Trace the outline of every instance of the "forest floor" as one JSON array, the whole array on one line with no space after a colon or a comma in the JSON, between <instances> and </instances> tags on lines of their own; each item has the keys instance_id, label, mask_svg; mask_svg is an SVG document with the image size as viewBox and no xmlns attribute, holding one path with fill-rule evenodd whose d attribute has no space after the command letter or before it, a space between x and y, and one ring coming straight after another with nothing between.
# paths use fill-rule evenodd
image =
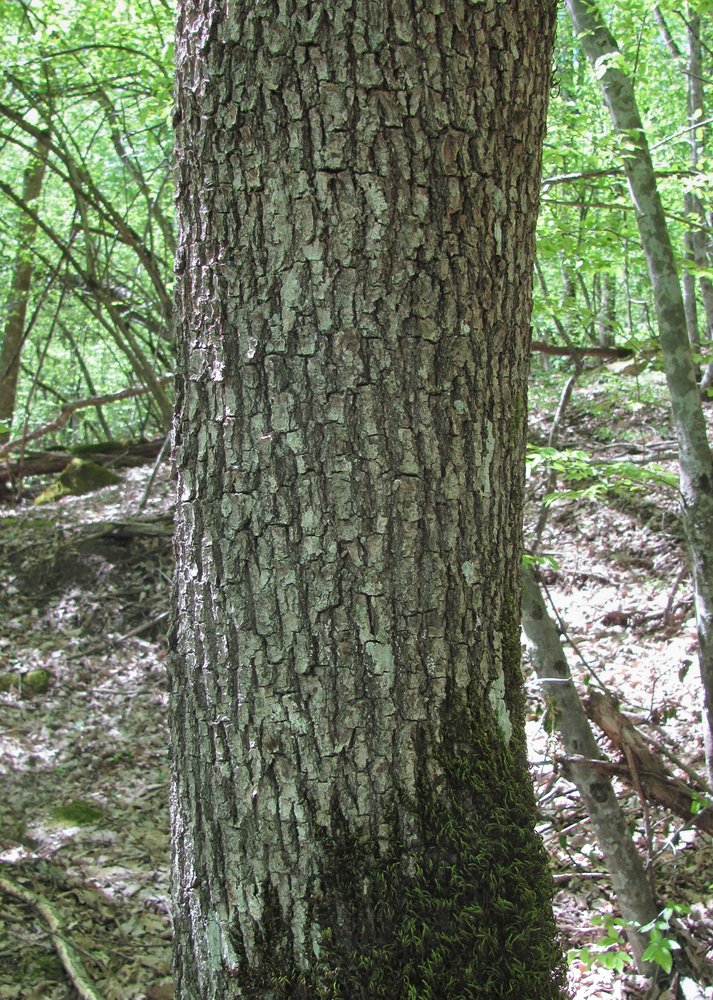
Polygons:
<instances>
[{"instance_id":1,"label":"forest floor","mask_svg":"<svg viewBox=\"0 0 713 1000\"><path fill-rule=\"evenodd\" d=\"M143 509L141 503L152 467L122 471L122 483L85 497L34 508L30 499L0 509L0 674L23 685L0 693L0 1000L69 1000L76 995L60 963L61 946L70 940L104 1000L169 1000L171 987L165 632L170 599L172 483L164 464ZM601 685L619 697L621 709L656 743L662 756L704 774L693 606L674 491L665 485L597 466L576 486L589 495L555 501L543 536L543 551L554 559L541 572L566 634L571 668L582 691ZM552 856L557 888L555 904L565 948L571 951L570 984L574 999L649 996L616 943L600 944L617 911L582 803L562 773L561 750L548 725L535 677L530 677L528 730L542 834ZM620 786L621 798L664 907L685 904L687 911L672 917L678 936L701 968L713 959L713 843L690 824ZM562 429L560 447L585 450L601 461L656 455L667 470L675 470L675 452L663 388L655 375L641 394L590 377L576 392ZM531 440L545 442L556 403L557 377L532 400ZM534 468L529 486L528 522L530 533L541 509L542 472ZM40 669L49 672L49 690L32 695L31 684ZM49 903L44 916L58 921L54 941L38 904ZM699 997L713 997L705 972ZM10 894L14 886L34 896L23 901ZM690 776L672 763L673 771L690 782Z\"/></svg>"}]
</instances>

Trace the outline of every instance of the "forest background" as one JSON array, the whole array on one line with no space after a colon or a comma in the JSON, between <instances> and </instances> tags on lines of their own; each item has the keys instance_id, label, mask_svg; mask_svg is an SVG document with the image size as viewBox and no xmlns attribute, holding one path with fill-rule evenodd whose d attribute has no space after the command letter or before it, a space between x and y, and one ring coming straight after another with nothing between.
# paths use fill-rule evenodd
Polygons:
<instances>
[{"instance_id":1,"label":"forest background","mask_svg":"<svg viewBox=\"0 0 713 1000\"><path fill-rule=\"evenodd\" d=\"M4 948L18 975L5 974L0 996L66 996L66 979L37 906L51 896L61 927L80 922L80 952L106 996L170 996L167 896L162 647L170 572L170 484L164 459L171 418L173 232L172 151L173 7L162 0L122 0L113 4L12 0L2 7L0 117L0 483L4 505L0 559L5 580L0 661L3 688L2 761L6 779L0 885L15 902L5 922ZM706 421L713 378L713 293L710 128L705 101L711 71L710 1L601 3L599 7L622 52L590 65L565 9L560 14L540 214L533 337L527 542L571 646L566 653L588 707L607 732L605 771L617 777L626 822L658 901L655 921L643 920L642 946L625 940L617 902L573 778L566 739L556 736L558 713L546 710L541 676L530 679L531 741L543 832L553 857L559 891L557 906L577 996L632 995L639 987L631 947L642 972L670 971L674 954L683 950L704 989L711 946L711 854L705 831L708 787L700 732L701 706L693 600L676 490L678 461L651 281L623 168L628 138L615 132L599 86L618 59L632 77L676 259ZM640 746L617 734L622 717L651 743L684 797L662 803L641 778ZM122 477L91 498L59 500L82 492L96 469L88 460ZM597 696L618 696L608 728ZM30 933L21 918L28 903L38 915ZM51 482L45 510L33 505ZM59 482L48 479L75 461Z\"/></svg>"}]
</instances>

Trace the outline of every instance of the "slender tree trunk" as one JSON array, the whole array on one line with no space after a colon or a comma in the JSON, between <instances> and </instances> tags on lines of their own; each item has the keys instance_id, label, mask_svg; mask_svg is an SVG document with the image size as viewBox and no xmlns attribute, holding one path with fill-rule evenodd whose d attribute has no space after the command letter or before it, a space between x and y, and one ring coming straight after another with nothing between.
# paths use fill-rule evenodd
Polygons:
<instances>
[{"instance_id":1,"label":"slender tree trunk","mask_svg":"<svg viewBox=\"0 0 713 1000\"><path fill-rule=\"evenodd\" d=\"M555 7L553 0L469 3L326 1L320 4L180 0L177 20L178 384L176 459L178 468L177 561L171 671L173 879L177 998L536 998L559 997L561 979L546 859L534 829L534 806L525 753L520 664L520 559L531 277Z\"/></svg>"},{"instance_id":2,"label":"slender tree trunk","mask_svg":"<svg viewBox=\"0 0 713 1000\"><path fill-rule=\"evenodd\" d=\"M597 312L597 321L598 341L601 347L605 347L613 345L615 341L616 321L616 282L613 275L606 272L600 276L600 295Z\"/></svg>"},{"instance_id":3,"label":"slender tree trunk","mask_svg":"<svg viewBox=\"0 0 713 1000\"><path fill-rule=\"evenodd\" d=\"M656 917L658 909L643 863L629 832L626 818L619 805L610 780L586 765L573 763L567 766L567 774L576 785L586 809L611 879L622 917L633 925L644 926ZM556 624L547 611L538 582L529 569L524 569L523 630L527 639L531 662L542 685L544 696L550 708L566 754L591 759L601 759L601 754L573 682ZM652 976L657 967L641 958L648 944L648 937L629 926L627 933L637 964L642 974Z\"/></svg>"},{"instance_id":4,"label":"slender tree trunk","mask_svg":"<svg viewBox=\"0 0 713 1000\"><path fill-rule=\"evenodd\" d=\"M637 223L653 289L659 334L679 449L680 487L683 517L692 562L699 647L699 662L704 696L703 727L709 780L713 781L713 466L688 335L685 311L676 264L645 133L637 105L631 79L621 67L619 51L593 0L566 0L566 5L583 48L592 66L607 67L599 79L615 129L626 140L623 163L636 211Z\"/></svg>"},{"instance_id":5,"label":"slender tree trunk","mask_svg":"<svg viewBox=\"0 0 713 1000\"><path fill-rule=\"evenodd\" d=\"M60 322L60 328L63 336L69 345L76 360L76 362L83 376L84 381L91 396L98 397L99 395L96 389L93 379L84 359L83 354L69 328L66 324ZM101 405L97 404L95 408L98 420L104 434L104 440L108 442L112 442L112 433L105 416Z\"/></svg>"},{"instance_id":6,"label":"slender tree trunk","mask_svg":"<svg viewBox=\"0 0 713 1000\"><path fill-rule=\"evenodd\" d=\"M688 61L686 74L688 93L688 119L691 126L704 121L705 112L701 34L701 16L686 4L686 15L688 50ZM684 208L692 223L691 229L685 234L687 254L700 271L709 266L710 260L708 245L709 230L703 202L695 192L687 192L684 198ZM701 274L698 281L705 320L704 350L709 351L713 343L713 283L710 278ZM690 131L690 159L694 172L698 170L701 159L705 153L705 126L700 125ZM713 379L713 361L709 361L704 370L702 382L703 387L709 387ZM696 281L695 276L684 271L684 281L693 280L694 305ZM696 333L699 334L699 326L696 320ZM702 341L700 337L694 342L698 345Z\"/></svg>"},{"instance_id":7,"label":"slender tree trunk","mask_svg":"<svg viewBox=\"0 0 713 1000\"><path fill-rule=\"evenodd\" d=\"M703 152L702 127L694 127L704 120L701 47L700 32L701 27L700 16L686 5L688 60L684 67L687 85L688 123L691 128L689 135L690 161L694 172L699 169L699 162ZM684 235L684 256L701 272L706 266L708 261L705 212L700 197L693 191L689 190L684 193L684 212L692 224ZM687 319L690 343L695 351L700 351L701 341L696 289L699 284L695 271L684 268L682 278L682 289ZM713 329L713 303L711 299L711 284L708 279L700 277L700 286L706 318L706 341L710 341L710 334ZM696 372L700 378L700 366L696 362Z\"/></svg>"},{"instance_id":8,"label":"slender tree trunk","mask_svg":"<svg viewBox=\"0 0 713 1000\"><path fill-rule=\"evenodd\" d=\"M5 321L0 352L0 444L9 439L11 426L14 415L26 316L32 281L34 263L32 253L32 247L38 226L32 217L23 212L20 220L17 238L18 247L12 272L10 290L6 305ZM46 160L49 137L48 133L40 133L24 173L22 196L23 203L32 205L39 198L46 169Z\"/></svg>"}]
</instances>

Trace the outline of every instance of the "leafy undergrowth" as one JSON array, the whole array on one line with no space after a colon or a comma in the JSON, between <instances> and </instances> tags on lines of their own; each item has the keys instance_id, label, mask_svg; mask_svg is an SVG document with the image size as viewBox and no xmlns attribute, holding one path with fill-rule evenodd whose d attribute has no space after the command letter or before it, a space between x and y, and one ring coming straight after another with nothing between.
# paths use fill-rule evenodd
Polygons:
<instances>
[{"instance_id":1,"label":"leafy undergrowth","mask_svg":"<svg viewBox=\"0 0 713 1000\"><path fill-rule=\"evenodd\" d=\"M691 774L705 776L693 595L675 492L665 481L676 473L676 450L661 376L652 376L643 387L628 379L615 395L610 381L593 380L576 390L566 416L558 444L561 450L586 452L591 466L583 479L568 479L568 463L546 487L552 496L540 551L553 561L542 564L541 577L564 634L569 665L581 693L604 689L618 698L622 712L633 720L674 774L691 784ZM565 943L571 953L570 982L576 998L651 996L634 974L612 921L618 916L609 882L584 810L574 788L562 775L563 752L544 709L535 675L529 678L532 711L528 733L544 838L553 860L558 891L555 904ZM683 907L671 920L702 983L698 996L712 997L710 963L713 958L713 843L688 822L649 802L643 804L631 787L615 782L639 850L647 862L662 907ZM525 538L531 541L542 507L544 474L534 468L529 483ZM531 415L531 439L535 445L545 442L556 401L552 398ZM630 474L632 464L643 472L654 463L661 468L660 482ZM627 474L612 488L611 464L625 462ZM713 440L713 413L709 412L709 440ZM605 737L599 740L605 753L612 754ZM661 937L674 940L673 931L664 930Z\"/></svg>"},{"instance_id":2,"label":"leafy undergrowth","mask_svg":"<svg viewBox=\"0 0 713 1000\"><path fill-rule=\"evenodd\" d=\"M70 498L38 510L27 503L1 511L0 675L24 676L40 669L50 672L50 689L39 695L14 685L0 695L0 873L52 901L98 989L107 1000L170 999L171 932L168 903L167 736L164 630L169 603L172 554L168 531L172 486L164 466L144 511L138 510L150 469L135 469L123 474L123 482L86 498ZM551 507L542 547L557 562L543 570L549 593L577 652L568 646L571 667L581 687L602 685L619 696L622 708L657 745L693 769L703 773L695 633L690 582L685 577L673 588L685 559L673 491L664 485L608 490L596 499L558 500ZM529 734L543 836L553 858L557 887L556 908L565 946L574 953L569 980L574 998L647 996L616 941L615 904L588 822L574 789L562 775L561 751L543 712L536 680L531 677ZM702 970L713 954L713 847L684 820L640 800L623 784L619 789L639 847L649 860L662 905L687 904L676 931ZM652 451L672 470L664 395L651 392L632 417L630 406L612 413L610 392L594 382L576 393L562 435L562 447L586 451L605 461ZM74 996L43 921L26 904L4 895L0 929L0 1000L31 997L64 1000ZM554 391L540 400L532 420L533 441L544 441L555 400ZM542 475L536 470L531 478L528 523L534 526L540 510ZM111 528L142 518L156 529L147 535Z\"/></svg>"}]
</instances>

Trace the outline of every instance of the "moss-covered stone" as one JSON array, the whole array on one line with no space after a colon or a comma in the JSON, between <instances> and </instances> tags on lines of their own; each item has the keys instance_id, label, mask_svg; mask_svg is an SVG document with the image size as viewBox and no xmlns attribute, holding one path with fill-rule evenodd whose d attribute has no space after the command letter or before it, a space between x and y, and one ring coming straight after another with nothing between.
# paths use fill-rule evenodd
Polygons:
<instances>
[{"instance_id":1,"label":"moss-covered stone","mask_svg":"<svg viewBox=\"0 0 713 1000\"><path fill-rule=\"evenodd\" d=\"M307 972L292 965L287 950L274 944L288 940L276 899L265 932L262 968L252 971L243 995L299 998L328 997L334 1000L431 1000L477 998L484 1000L560 1000L565 995L562 954L551 907L553 887L545 850L534 830L534 802L526 762L519 747L506 743L496 720L463 706L448 713L438 748L431 748L446 780L443 792L437 794L424 763L416 800L394 802L392 842L387 856L376 855L370 842L354 830L335 803L330 831L324 831L326 860L319 897L314 900L312 916L321 933L320 958Z\"/></svg>"},{"instance_id":2,"label":"moss-covered stone","mask_svg":"<svg viewBox=\"0 0 713 1000\"><path fill-rule=\"evenodd\" d=\"M96 463L78 458L73 458L58 476L53 484L40 493L34 502L36 506L54 502L70 495L83 495L113 484L121 482L121 478L111 471Z\"/></svg>"},{"instance_id":3,"label":"moss-covered stone","mask_svg":"<svg viewBox=\"0 0 713 1000\"><path fill-rule=\"evenodd\" d=\"M21 691L23 695L29 697L46 693L52 681L52 676L49 671L40 668L24 674L18 671L8 672L0 675L0 691L9 691L14 690Z\"/></svg>"},{"instance_id":4,"label":"moss-covered stone","mask_svg":"<svg viewBox=\"0 0 713 1000\"><path fill-rule=\"evenodd\" d=\"M55 819L64 824L73 826L96 825L101 821L104 815L102 810L93 804L77 800L74 800L52 810L52 815Z\"/></svg>"},{"instance_id":5,"label":"moss-covered stone","mask_svg":"<svg viewBox=\"0 0 713 1000\"><path fill-rule=\"evenodd\" d=\"M34 695L44 694L49 688L52 678L51 674L45 668L39 668L25 674L23 680L23 690L27 691Z\"/></svg>"},{"instance_id":6,"label":"moss-covered stone","mask_svg":"<svg viewBox=\"0 0 713 1000\"><path fill-rule=\"evenodd\" d=\"M7 692L19 689L21 682L21 672L11 671L0 674L0 691Z\"/></svg>"}]
</instances>

